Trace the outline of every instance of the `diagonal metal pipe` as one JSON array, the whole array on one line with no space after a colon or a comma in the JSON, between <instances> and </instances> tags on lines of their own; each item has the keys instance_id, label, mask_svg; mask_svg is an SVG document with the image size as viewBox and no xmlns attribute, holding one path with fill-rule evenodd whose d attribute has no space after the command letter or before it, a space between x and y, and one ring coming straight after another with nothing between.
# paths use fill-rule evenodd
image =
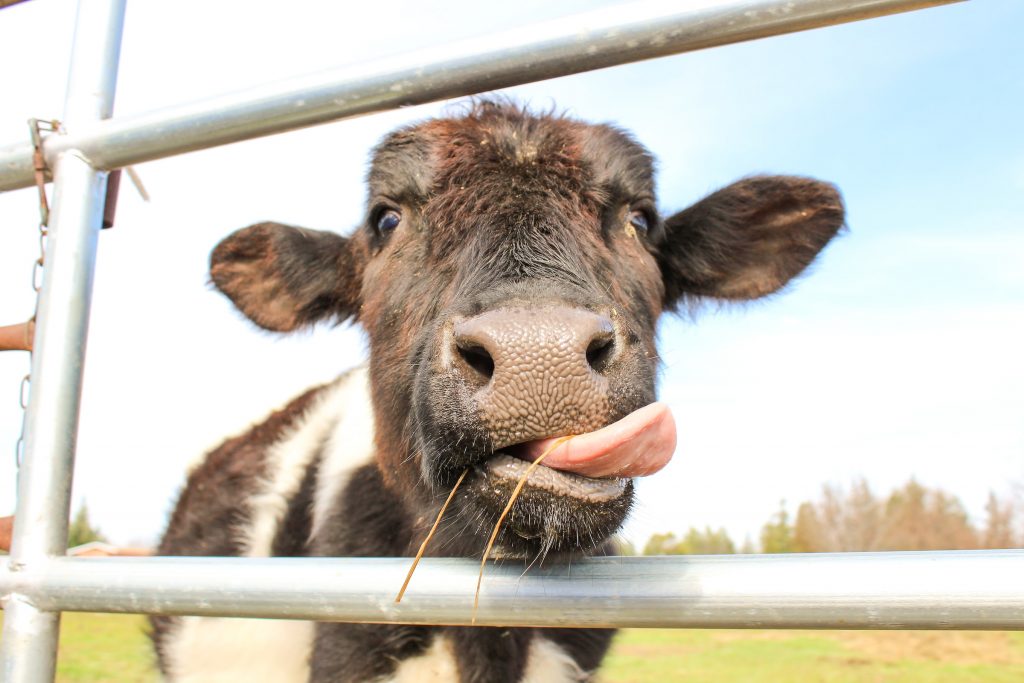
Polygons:
<instances>
[{"instance_id":1,"label":"diagonal metal pipe","mask_svg":"<svg viewBox=\"0 0 1024 683\"><path fill-rule=\"evenodd\" d=\"M956 2L963 0L712 0L695 5L674 0L645 0L367 63L345 66L210 99L90 125L69 126L69 134L49 137L43 150L50 161L66 149L79 149L95 167L107 170L187 152L403 106L426 103L668 55ZM27 142L0 147L0 192L32 185L31 149Z\"/></svg>"}]
</instances>

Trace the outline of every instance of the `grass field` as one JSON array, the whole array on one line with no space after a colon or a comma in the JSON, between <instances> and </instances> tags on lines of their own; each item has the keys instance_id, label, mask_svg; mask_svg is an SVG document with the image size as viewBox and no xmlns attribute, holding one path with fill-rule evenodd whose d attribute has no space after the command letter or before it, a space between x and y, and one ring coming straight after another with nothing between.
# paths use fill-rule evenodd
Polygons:
<instances>
[{"instance_id":1,"label":"grass field","mask_svg":"<svg viewBox=\"0 0 1024 683\"><path fill-rule=\"evenodd\" d=\"M876 632L627 630L621 633L602 671L601 683L658 683L669 681L732 683L1016 683L1024 681L1024 633L976 632ZM59 683L148 683L156 681L143 616L68 613L63 616L58 679Z\"/></svg>"},{"instance_id":2,"label":"grass field","mask_svg":"<svg viewBox=\"0 0 1024 683\"><path fill-rule=\"evenodd\" d=\"M988 632L724 631L629 630L622 633L605 665L602 680L606 683L643 683L663 681L734 683L1005 683L1024 681L1024 633Z\"/></svg>"}]
</instances>

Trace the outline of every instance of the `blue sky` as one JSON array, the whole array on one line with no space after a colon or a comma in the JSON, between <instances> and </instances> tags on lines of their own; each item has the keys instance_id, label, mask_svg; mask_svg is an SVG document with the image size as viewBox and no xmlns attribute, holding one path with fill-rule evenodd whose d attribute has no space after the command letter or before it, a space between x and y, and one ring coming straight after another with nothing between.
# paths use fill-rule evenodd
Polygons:
<instances>
[{"instance_id":1,"label":"blue sky","mask_svg":"<svg viewBox=\"0 0 1024 683\"><path fill-rule=\"evenodd\" d=\"M811 175L837 183L848 206L848 232L828 248L808 275L771 300L736 308L707 308L692 318L665 318L659 333L665 362L660 391L677 416L681 444L671 467L640 485L641 503L626 535L641 541L653 532L723 524L739 539L756 531L782 499L793 505L816 494L824 482L843 483L863 474L881 492L912 477L959 494L977 516L989 489L1002 493L1024 477L1024 120L1024 4L1015 0L977 1L699 52L511 89L510 93L541 108L556 104L587 120L618 122L659 156L661 207L673 211L740 177L760 172ZM123 187L117 228L101 238L75 492L116 541L151 539L157 534L190 459L296 393L360 361L363 339L346 327L283 339L257 333L204 285L206 256L216 241L235 228L264 218L345 232L358 220L367 150L389 128L443 111L438 103L140 165L153 199L148 205ZM524 1L510 5L383 3L356 10L331 2L129 4L116 114L135 113L353 61L359 61L610 3ZM22 139L28 116L60 116L74 5L63 0L39 0L0 11L0 64L20 63L43 32L52 48L35 67L0 71L0 142ZM27 318L32 306L28 282L35 251L33 196L25 191L0 195L0 322ZM28 365L23 353L0 355L0 447L13 449L20 422L16 388ZM0 515L14 508L13 456L0 466Z\"/></svg>"}]
</instances>

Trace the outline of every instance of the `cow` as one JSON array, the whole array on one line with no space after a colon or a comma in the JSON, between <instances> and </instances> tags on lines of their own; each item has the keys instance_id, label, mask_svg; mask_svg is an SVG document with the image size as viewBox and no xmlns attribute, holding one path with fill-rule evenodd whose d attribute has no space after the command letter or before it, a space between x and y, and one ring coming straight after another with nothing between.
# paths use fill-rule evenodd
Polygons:
<instances>
[{"instance_id":1,"label":"cow","mask_svg":"<svg viewBox=\"0 0 1024 683\"><path fill-rule=\"evenodd\" d=\"M786 176L748 176L669 216L658 213L651 153L614 125L590 124L554 112L536 113L509 101L477 100L455 113L399 129L384 138L372 154L365 218L349 237L270 222L243 228L222 240L210 255L211 283L258 327L284 334L323 321L357 321L368 333L369 363L301 395L247 432L225 441L190 472L159 548L160 555L227 556L404 557L413 555L461 473L468 472L427 555L479 557L516 483L542 451L557 446L530 476L497 538L492 556L526 563L607 553L634 500L633 478L654 473L671 457L675 436L671 415L656 399L656 324L661 314L709 302L743 302L771 295L804 270L844 224L844 207L836 187L818 180ZM558 683L591 680L614 636L612 630L453 627L154 617L153 632L160 668L168 681L305 681L326 682L429 681Z\"/></svg>"}]
</instances>

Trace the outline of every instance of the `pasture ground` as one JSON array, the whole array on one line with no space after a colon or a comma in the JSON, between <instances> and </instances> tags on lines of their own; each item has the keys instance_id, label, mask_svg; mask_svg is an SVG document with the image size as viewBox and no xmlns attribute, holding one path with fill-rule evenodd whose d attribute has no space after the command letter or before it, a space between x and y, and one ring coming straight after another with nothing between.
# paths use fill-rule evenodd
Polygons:
<instances>
[{"instance_id":1,"label":"pasture ground","mask_svg":"<svg viewBox=\"0 0 1024 683\"><path fill-rule=\"evenodd\" d=\"M1016 683L1024 680L1024 633L981 632L717 631L627 630L620 634L603 670L601 683L659 683L675 681L690 683ZM144 617L133 615L82 614L70 613L63 615L58 679L59 683L156 683Z\"/></svg>"}]
</instances>

